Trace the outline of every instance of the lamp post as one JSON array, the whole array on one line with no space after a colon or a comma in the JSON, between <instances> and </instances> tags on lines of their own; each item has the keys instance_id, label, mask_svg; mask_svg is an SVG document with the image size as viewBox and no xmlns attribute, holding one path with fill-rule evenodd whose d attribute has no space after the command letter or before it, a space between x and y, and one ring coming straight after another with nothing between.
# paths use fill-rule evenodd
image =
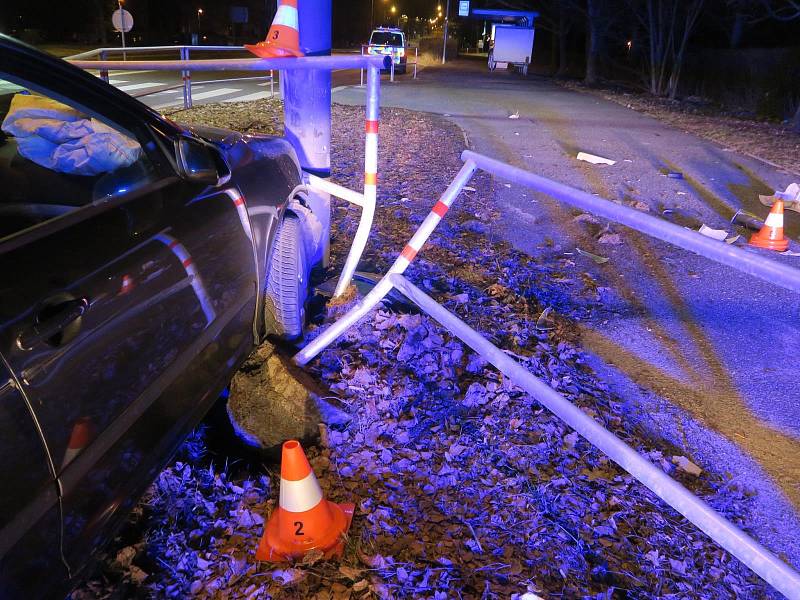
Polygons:
<instances>
[{"instance_id":1,"label":"lamp post","mask_svg":"<svg viewBox=\"0 0 800 600\"><path fill-rule=\"evenodd\" d=\"M201 17L203 14L203 9L198 7L197 12L197 16L198 38L198 44L200 44L201 34Z\"/></svg>"},{"instance_id":2,"label":"lamp post","mask_svg":"<svg viewBox=\"0 0 800 600\"><path fill-rule=\"evenodd\" d=\"M446 8L444 18L443 46L442 64L445 64L446 60L446 50L448 29L449 19L449 8L450 0L447 0L446 4Z\"/></svg>"}]
</instances>

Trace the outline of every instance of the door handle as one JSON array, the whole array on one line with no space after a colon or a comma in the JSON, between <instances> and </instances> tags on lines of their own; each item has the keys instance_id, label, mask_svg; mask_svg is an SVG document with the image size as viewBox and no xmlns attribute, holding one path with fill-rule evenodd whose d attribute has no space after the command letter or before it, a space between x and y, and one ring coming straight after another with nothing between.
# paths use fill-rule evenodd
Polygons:
<instances>
[{"instance_id":1,"label":"door handle","mask_svg":"<svg viewBox=\"0 0 800 600\"><path fill-rule=\"evenodd\" d=\"M80 319L85 313L89 306L88 299L84 298L55 302L49 301L39 311L34 325L24 330L17 338L17 346L23 350L30 350L37 345L43 342L53 346L60 346L68 342L76 336L80 326Z\"/></svg>"}]
</instances>

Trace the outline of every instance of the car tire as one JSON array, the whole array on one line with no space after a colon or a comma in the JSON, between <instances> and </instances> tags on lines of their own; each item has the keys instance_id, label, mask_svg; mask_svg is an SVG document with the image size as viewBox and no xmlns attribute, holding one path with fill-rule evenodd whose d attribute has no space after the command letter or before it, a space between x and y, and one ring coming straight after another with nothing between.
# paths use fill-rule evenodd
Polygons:
<instances>
[{"instance_id":1,"label":"car tire","mask_svg":"<svg viewBox=\"0 0 800 600\"><path fill-rule=\"evenodd\" d=\"M289 340L294 339L302 335L305 319L305 304L308 297L308 270L300 220L295 215L287 214L282 221L276 234L271 260L268 268L264 307L264 319L267 333Z\"/></svg>"}]
</instances>

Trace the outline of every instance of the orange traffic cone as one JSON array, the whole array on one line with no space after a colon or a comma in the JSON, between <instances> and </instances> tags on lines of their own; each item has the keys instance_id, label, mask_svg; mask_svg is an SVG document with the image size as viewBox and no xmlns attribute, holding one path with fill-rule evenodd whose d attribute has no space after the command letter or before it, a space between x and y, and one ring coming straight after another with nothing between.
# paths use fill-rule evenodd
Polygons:
<instances>
[{"instance_id":1,"label":"orange traffic cone","mask_svg":"<svg viewBox=\"0 0 800 600\"><path fill-rule=\"evenodd\" d=\"M118 295L124 295L130 293L133 289L134 286L132 278L126 273L123 277L121 287Z\"/></svg>"},{"instance_id":2,"label":"orange traffic cone","mask_svg":"<svg viewBox=\"0 0 800 600\"><path fill-rule=\"evenodd\" d=\"M256 560L275 562L282 562L303 556L312 550L321 550L326 559L341 555L344 548L343 534L349 529L355 508L354 504L337 504L324 499L319 485L299 441L291 440L284 443L282 449L281 478L279 504L267 523L256 553Z\"/></svg>"},{"instance_id":3,"label":"orange traffic cone","mask_svg":"<svg viewBox=\"0 0 800 600\"><path fill-rule=\"evenodd\" d=\"M252 53L262 58L297 57L304 56L299 47L299 32L297 0L281 0L280 4L265 40L255 45L245 45L244 47Z\"/></svg>"},{"instance_id":4,"label":"orange traffic cone","mask_svg":"<svg viewBox=\"0 0 800 600\"><path fill-rule=\"evenodd\" d=\"M764 225L759 232L753 235L749 242L751 245L761 248L783 252L787 250L789 245L789 240L784 237L784 200L777 199L773 205Z\"/></svg>"},{"instance_id":5,"label":"orange traffic cone","mask_svg":"<svg viewBox=\"0 0 800 600\"><path fill-rule=\"evenodd\" d=\"M62 470L89 444L93 436L91 420L85 417L81 417L74 424L67 447L61 465Z\"/></svg>"}]
</instances>

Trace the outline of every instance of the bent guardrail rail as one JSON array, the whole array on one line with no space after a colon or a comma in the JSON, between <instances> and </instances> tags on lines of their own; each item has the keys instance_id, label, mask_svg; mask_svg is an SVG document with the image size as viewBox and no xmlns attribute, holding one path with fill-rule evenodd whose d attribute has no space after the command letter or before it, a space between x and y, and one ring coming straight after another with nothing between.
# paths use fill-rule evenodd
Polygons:
<instances>
[{"instance_id":1,"label":"bent guardrail rail","mask_svg":"<svg viewBox=\"0 0 800 600\"><path fill-rule=\"evenodd\" d=\"M800 292L800 271L754 253L750 253L704 237L697 233L625 206L619 205L471 151L463 151L464 165L396 259L386 274L360 302L294 356L295 364L305 365L370 312L391 290L396 289L488 361L588 441L682 515L790 600L800 600L800 574L757 541L720 515L711 507L569 401L407 280L403 274L474 173L479 169L547 194L554 198L634 229L793 291Z\"/></svg>"},{"instance_id":2,"label":"bent guardrail rail","mask_svg":"<svg viewBox=\"0 0 800 600\"><path fill-rule=\"evenodd\" d=\"M331 193L355 203L363 208L357 231L336 288L335 296L341 295L348 287L367 242L374 217L377 192L377 162L380 88L380 69L388 67L389 57L359 55L261 59L263 58L183 60L131 61L83 60L86 56L100 56L104 48L70 57L69 62L82 69L107 71L120 70L134 70L181 71L184 75L184 93L191 107L191 84L186 85L186 74L192 71L216 71L233 70L244 71L366 69L368 73L367 83L366 114L365 169L363 194L358 194L309 174L305 177L309 187L325 193ZM148 50L174 49L172 47L147 47Z\"/></svg>"}]
</instances>

